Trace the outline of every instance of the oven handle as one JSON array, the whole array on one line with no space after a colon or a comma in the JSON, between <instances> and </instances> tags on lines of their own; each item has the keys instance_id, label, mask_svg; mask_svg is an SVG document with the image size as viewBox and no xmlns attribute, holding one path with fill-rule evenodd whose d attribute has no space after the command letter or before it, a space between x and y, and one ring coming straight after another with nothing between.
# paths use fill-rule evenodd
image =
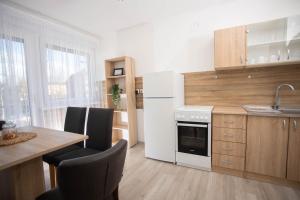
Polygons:
<instances>
[{"instance_id":1,"label":"oven handle","mask_svg":"<svg viewBox=\"0 0 300 200\"><path fill-rule=\"evenodd\" d=\"M191 124L181 123L177 123L177 126L182 126L191 127L195 127L208 128L208 126L207 125L195 124Z\"/></svg>"}]
</instances>

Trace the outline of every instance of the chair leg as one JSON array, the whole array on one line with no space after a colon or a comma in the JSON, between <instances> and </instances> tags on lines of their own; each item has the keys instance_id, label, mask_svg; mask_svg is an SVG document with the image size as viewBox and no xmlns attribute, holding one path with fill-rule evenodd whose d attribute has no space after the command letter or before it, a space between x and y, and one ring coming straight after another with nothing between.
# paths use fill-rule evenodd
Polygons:
<instances>
[{"instance_id":1,"label":"chair leg","mask_svg":"<svg viewBox=\"0 0 300 200\"><path fill-rule=\"evenodd\" d=\"M118 191L118 185L115 190L113 192L113 196L114 200L119 200Z\"/></svg>"},{"instance_id":2,"label":"chair leg","mask_svg":"<svg viewBox=\"0 0 300 200\"><path fill-rule=\"evenodd\" d=\"M56 186L56 167L52 164L50 164L49 167L50 177L51 189L55 188Z\"/></svg>"}]
</instances>

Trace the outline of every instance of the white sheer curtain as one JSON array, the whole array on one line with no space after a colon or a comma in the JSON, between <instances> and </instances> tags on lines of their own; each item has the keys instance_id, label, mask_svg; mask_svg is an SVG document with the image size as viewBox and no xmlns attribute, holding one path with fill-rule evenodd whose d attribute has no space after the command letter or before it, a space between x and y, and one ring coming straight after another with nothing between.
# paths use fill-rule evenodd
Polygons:
<instances>
[{"instance_id":1,"label":"white sheer curtain","mask_svg":"<svg viewBox=\"0 0 300 200\"><path fill-rule=\"evenodd\" d=\"M93 51L90 49L79 43L75 44L70 43L65 40L55 39L48 35L41 43L42 58L44 61L42 65L43 103L44 126L58 129L62 129L65 115L66 107L69 106L81 106L85 107L98 106L100 105L99 87L97 87L95 80L95 65Z\"/></svg>"},{"instance_id":2,"label":"white sheer curtain","mask_svg":"<svg viewBox=\"0 0 300 200\"><path fill-rule=\"evenodd\" d=\"M25 46L24 39L21 34L12 30L11 28L6 26L3 22L3 18L1 18L0 25L0 92L0 119L3 119L7 121L12 121L16 123L20 126L26 126L31 124L31 117L29 96L28 89L25 53Z\"/></svg>"},{"instance_id":3,"label":"white sheer curtain","mask_svg":"<svg viewBox=\"0 0 300 200\"><path fill-rule=\"evenodd\" d=\"M76 106L95 107L100 106L100 93L101 88L97 81L96 72L96 55L99 39L82 34L70 29L26 14L0 4L0 119L9 120L16 122L18 126L35 125L58 129L63 129L66 108L69 106Z\"/></svg>"}]
</instances>

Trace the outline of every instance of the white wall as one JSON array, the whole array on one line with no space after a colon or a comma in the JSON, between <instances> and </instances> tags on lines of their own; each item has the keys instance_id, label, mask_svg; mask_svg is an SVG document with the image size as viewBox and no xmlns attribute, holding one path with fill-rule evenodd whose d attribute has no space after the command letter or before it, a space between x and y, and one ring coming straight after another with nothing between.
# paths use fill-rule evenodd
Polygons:
<instances>
[{"instance_id":1,"label":"white wall","mask_svg":"<svg viewBox=\"0 0 300 200\"><path fill-rule=\"evenodd\" d=\"M136 75L139 76L152 71L171 70L175 70L179 72L202 71L213 69L213 34L214 30L222 28L258 22L287 16L295 14L300 14L300 0L232 0L225 3L202 10L191 12L144 24L130 28L124 29L117 32L117 55L128 55L136 58Z\"/></svg>"},{"instance_id":2,"label":"white wall","mask_svg":"<svg viewBox=\"0 0 300 200\"><path fill-rule=\"evenodd\" d=\"M116 37L116 55L125 55L132 56L136 61L136 76L141 76L146 73L154 71L173 70L180 72L202 71L213 70L213 36L214 30L222 28L253 23L284 17L296 14L300 14L300 0L229 0L222 4L197 11L187 13L143 24L118 31ZM143 133L141 133L143 125L142 112L138 111L138 122L139 140L143 142Z\"/></svg>"}]
</instances>

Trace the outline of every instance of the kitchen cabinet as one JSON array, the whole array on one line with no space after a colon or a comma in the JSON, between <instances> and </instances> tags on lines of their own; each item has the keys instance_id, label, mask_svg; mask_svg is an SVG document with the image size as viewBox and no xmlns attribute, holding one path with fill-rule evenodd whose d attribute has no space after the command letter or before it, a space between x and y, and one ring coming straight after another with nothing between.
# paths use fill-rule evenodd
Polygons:
<instances>
[{"instance_id":1,"label":"kitchen cabinet","mask_svg":"<svg viewBox=\"0 0 300 200\"><path fill-rule=\"evenodd\" d=\"M285 178L286 176L287 169L286 165L287 161L288 140L289 128L289 118L285 117L276 117L254 116L248 116L247 127L247 139L246 162L246 171L258 174L281 178Z\"/></svg>"},{"instance_id":2,"label":"kitchen cabinet","mask_svg":"<svg viewBox=\"0 0 300 200\"><path fill-rule=\"evenodd\" d=\"M243 67L246 63L246 26L238 26L240 27L229 28L215 31L214 36L214 64L216 69L220 70L236 68L243 68Z\"/></svg>"},{"instance_id":3,"label":"kitchen cabinet","mask_svg":"<svg viewBox=\"0 0 300 200\"><path fill-rule=\"evenodd\" d=\"M287 168L287 179L289 180L296 181L300 181L300 118L290 118L289 137L288 157Z\"/></svg>"},{"instance_id":4,"label":"kitchen cabinet","mask_svg":"<svg viewBox=\"0 0 300 200\"><path fill-rule=\"evenodd\" d=\"M242 157L232 156L220 154L213 154L213 158L212 162L213 166L216 166L220 167L225 168L242 171L244 170L244 159L246 158Z\"/></svg>"},{"instance_id":5,"label":"kitchen cabinet","mask_svg":"<svg viewBox=\"0 0 300 200\"><path fill-rule=\"evenodd\" d=\"M240 171L244 171L245 163L245 152L246 144L245 146L246 138L246 115L240 114L213 114L213 120L212 125L213 123L212 136L213 139L212 144L212 164L214 168L222 168L235 170Z\"/></svg>"},{"instance_id":6,"label":"kitchen cabinet","mask_svg":"<svg viewBox=\"0 0 300 200\"><path fill-rule=\"evenodd\" d=\"M213 140L221 141L234 142L242 143L246 143L246 130L244 129L236 129L220 127L215 127L214 125L213 130ZM246 120L245 121L246 123Z\"/></svg>"},{"instance_id":7,"label":"kitchen cabinet","mask_svg":"<svg viewBox=\"0 0 300 200\"><path fill-rule=\"evenodd\" d=\"M245 157L245 147L246 145L241 143L227 142L223 141L219 141L215 140L214 143L212 150L213 153L223 154L227 155L236 156Z\"/></svg>"},{"instance_id":8,"label":"kitchen cabinet","mask_svg":"<svg viewBox=\"0 0 300 200\"><path fill-rule=\"evenodd\" d=\"M215 127L231 128L235 128L244 129L246 128L246 116L244 115L225 114L216 114L218 115L213 115L213 122Z\"/></svg>"},{"instance_id":9,"label":"kitchen cabinet","mask_svg":"<svg viewBox=\"0 0 300 200\"><path fill-rule=\"evenodd\" d=\"M297 64L300 63L300 15L291 16L283 18L259 23L255 23L247 25L224 29L215 31L214 37L215 41L214 56L214 65L216 70L224 70L236 68L251 67L259 67L279 65Z\"/></svg>"},{"instance_id":10,"label":"kitchen cabinet","mask_svg":"<svg viewBox=\"0 0 300 200\"><path fill-rule=\"evenodd\" d=\"M247 36L247 66L262 66L267 65L286 64L295 62L300 60L300 15L293 16L260 23L251 24L247 26L248 33Z\"/></svg>"}]
</instances>

